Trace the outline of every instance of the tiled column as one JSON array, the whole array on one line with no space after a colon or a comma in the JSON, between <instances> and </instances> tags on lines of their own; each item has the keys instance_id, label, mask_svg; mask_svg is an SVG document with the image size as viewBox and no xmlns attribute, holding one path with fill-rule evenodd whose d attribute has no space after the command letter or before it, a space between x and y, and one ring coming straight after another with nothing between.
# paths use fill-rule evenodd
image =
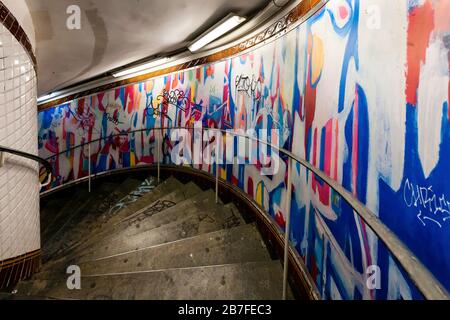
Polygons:
<instances>
[{"instance_id":1,"label":"tiled column","mask_svg":"<svg viewBox=\"0 0 450 320\"><path fill-rule=\"evenodd\" d=\"M0 169L0 288L10 287L15 281L28 275L35 269L40 246L39 201L39 179L38 165L35 161L4 153L4 164ZM0 1L0 146L8 147L37 155L37 117L36 94L36 74L34 64L35 59L26 36L19 23Z\"/></svg>"}]
</instances>

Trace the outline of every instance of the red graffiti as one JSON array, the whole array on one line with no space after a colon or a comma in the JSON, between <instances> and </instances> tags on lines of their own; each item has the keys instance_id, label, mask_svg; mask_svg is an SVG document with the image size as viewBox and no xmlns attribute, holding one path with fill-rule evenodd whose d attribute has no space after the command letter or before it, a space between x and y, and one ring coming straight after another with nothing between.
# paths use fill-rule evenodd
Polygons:
<instances>
[{"instance_id":1,"label":"red graffiti","mask_svg":"<svg viewBox=\"0 0 450 320\"><path fill-rule=\"evenodd\" d=\"M413 105L417 105L417 92L419 81L421 64L425 62L426 50L428 46L430 35L434 28L434 17L433 8L431 2L427 0L422 6L418 6L412 9L409 15L409 19L407 43L407 60L406 83L406 91L407 103Z\"/></svg>"}]
</instances>

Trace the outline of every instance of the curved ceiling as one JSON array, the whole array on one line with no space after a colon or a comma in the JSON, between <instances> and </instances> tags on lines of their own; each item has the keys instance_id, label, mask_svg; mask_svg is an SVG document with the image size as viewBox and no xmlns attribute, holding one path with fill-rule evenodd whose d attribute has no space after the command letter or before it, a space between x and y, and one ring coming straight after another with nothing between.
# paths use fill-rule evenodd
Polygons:
<instances>
[{"instance_id":1,"label":"curved ceiling","mask_svg":"<svg viewBox=\"0 0 450 320\"><path fill-rule=\"evenodd\" d=\"M72 85L102 74L108 71L156 54L176 51L185 47L196 37L230 12L245 16L253 15L267 5L271 0L119 0L98 1L89 0L27 0L36 33L36 52L38 64L38 95L40 95ZM81 29L68 30L65 23L70 15L66 13L67 7L74 4L81 8Z\"/></svg>"}]
</instances>

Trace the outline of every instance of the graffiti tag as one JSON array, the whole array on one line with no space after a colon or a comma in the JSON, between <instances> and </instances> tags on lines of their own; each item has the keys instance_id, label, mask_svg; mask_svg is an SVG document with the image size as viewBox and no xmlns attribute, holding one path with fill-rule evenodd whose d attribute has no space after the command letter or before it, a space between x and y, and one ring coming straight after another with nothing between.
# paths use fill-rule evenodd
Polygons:
<instances>
[{"instance_id":1,"label":"graffiti tag","mask_svg":"<svg viewBox=\"0 0 450 320\"><path fill-rule=\"evenodd\" d=\"M157 200L157 201L138 214L127 219L124 219L123 222L129 221L130 225L141 221L148 217L149 217L166 209L176 205L176 203L172 201L166 200Z\"/></svg>"},{"instance_id":2,"label":"graffiti tag","mask_svg":"<svg viewBox=\"0 0 450 320\"><path fill-rule=\"evenodd\" d=\"M114 214L120 210L126 207L130 204L137 201L140 198L145 194L152 190L155 186L152 180L147 179L146 178L138 188L127 195L118 202L112 207L110 209L108 213L109 215L113 215Z\"/></svg>"},{"instance_id":3,"label":"graffiti tag","mask_svg":"<svg viewBox=\"0 0 450 320\"><path fill-rule=\"evenodd\" d=\"M108 112L104 115L106 115L107 120L111 122L115 125L118 126L116 125L121 124L124 122L121 122L109 113Z\"/></svg>"},{"instance_id":4,"label":"graffiti tag","mask_svg":"<svg viewBox=\"0 0 450 320\"><path fill-rule=\"evenodd\" d=\"M258 100L261 98L262 86L262 82L260 78L255 79L255 74L250 77L246 75L241 74L236 76L235 81L235 87L237 92L244 92L250 97L255 98L253 99Z\"/></svg>"},{"instance_id":5,"label":"graffiti tag","mask_svg":"<svg viewBox=\"0 0 450 320\"><path fill-rule=\"evenodd\" d=\"M186 106L188 102L188 98L186 97L184 92L182 90L176 89L168 91L164 89L162 93L163 94L161 94L157 96L157 100L159 103L172 105L182 109L183 111Z\"/></svg>"},{"instance_id":6,"label":"graffiti tag","mask_svg":"<svg viewBox=\"0 0 450 320\"><path fill-rule=\"evenodd\" d=\"M435 193L432 186L427 187L416 185L406 179L403 189L403 198L407 207L413 207L418 209L417 217L424 227L426 224L425 220L433 222L441 228L443 222L450 218L450 201L447 200L444 194L440 195Z\"/></svg>"}]
</instances>

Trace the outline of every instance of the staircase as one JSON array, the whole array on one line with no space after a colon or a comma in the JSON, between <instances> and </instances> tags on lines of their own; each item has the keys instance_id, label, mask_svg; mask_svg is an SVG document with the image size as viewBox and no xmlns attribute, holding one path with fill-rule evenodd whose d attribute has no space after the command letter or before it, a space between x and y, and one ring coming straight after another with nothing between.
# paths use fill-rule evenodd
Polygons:
<instances>
[{"instance_id":1,"label":"staircase","mask_svg":"<svg viewBox=\"0 0 450 320\"><path fill-rule=\"evenodd\" d=\"M121 181L102 182L90 193L80 187L67 195L47 201L41 208L41 217L43 261L41 271L28 280L20 282L11 298L82 299L282 299L282 266L280 261L272 259L254 223L247 223L233 203L216 203L213 189L203 190L193 182L183 183L172 176L157 186L154 178L150 177L144 180L131 178ZM70 275L66 272L69 265L78 265L81 271L81 289L68 289L67 280Z\"/></svg>"}]
</instances>

